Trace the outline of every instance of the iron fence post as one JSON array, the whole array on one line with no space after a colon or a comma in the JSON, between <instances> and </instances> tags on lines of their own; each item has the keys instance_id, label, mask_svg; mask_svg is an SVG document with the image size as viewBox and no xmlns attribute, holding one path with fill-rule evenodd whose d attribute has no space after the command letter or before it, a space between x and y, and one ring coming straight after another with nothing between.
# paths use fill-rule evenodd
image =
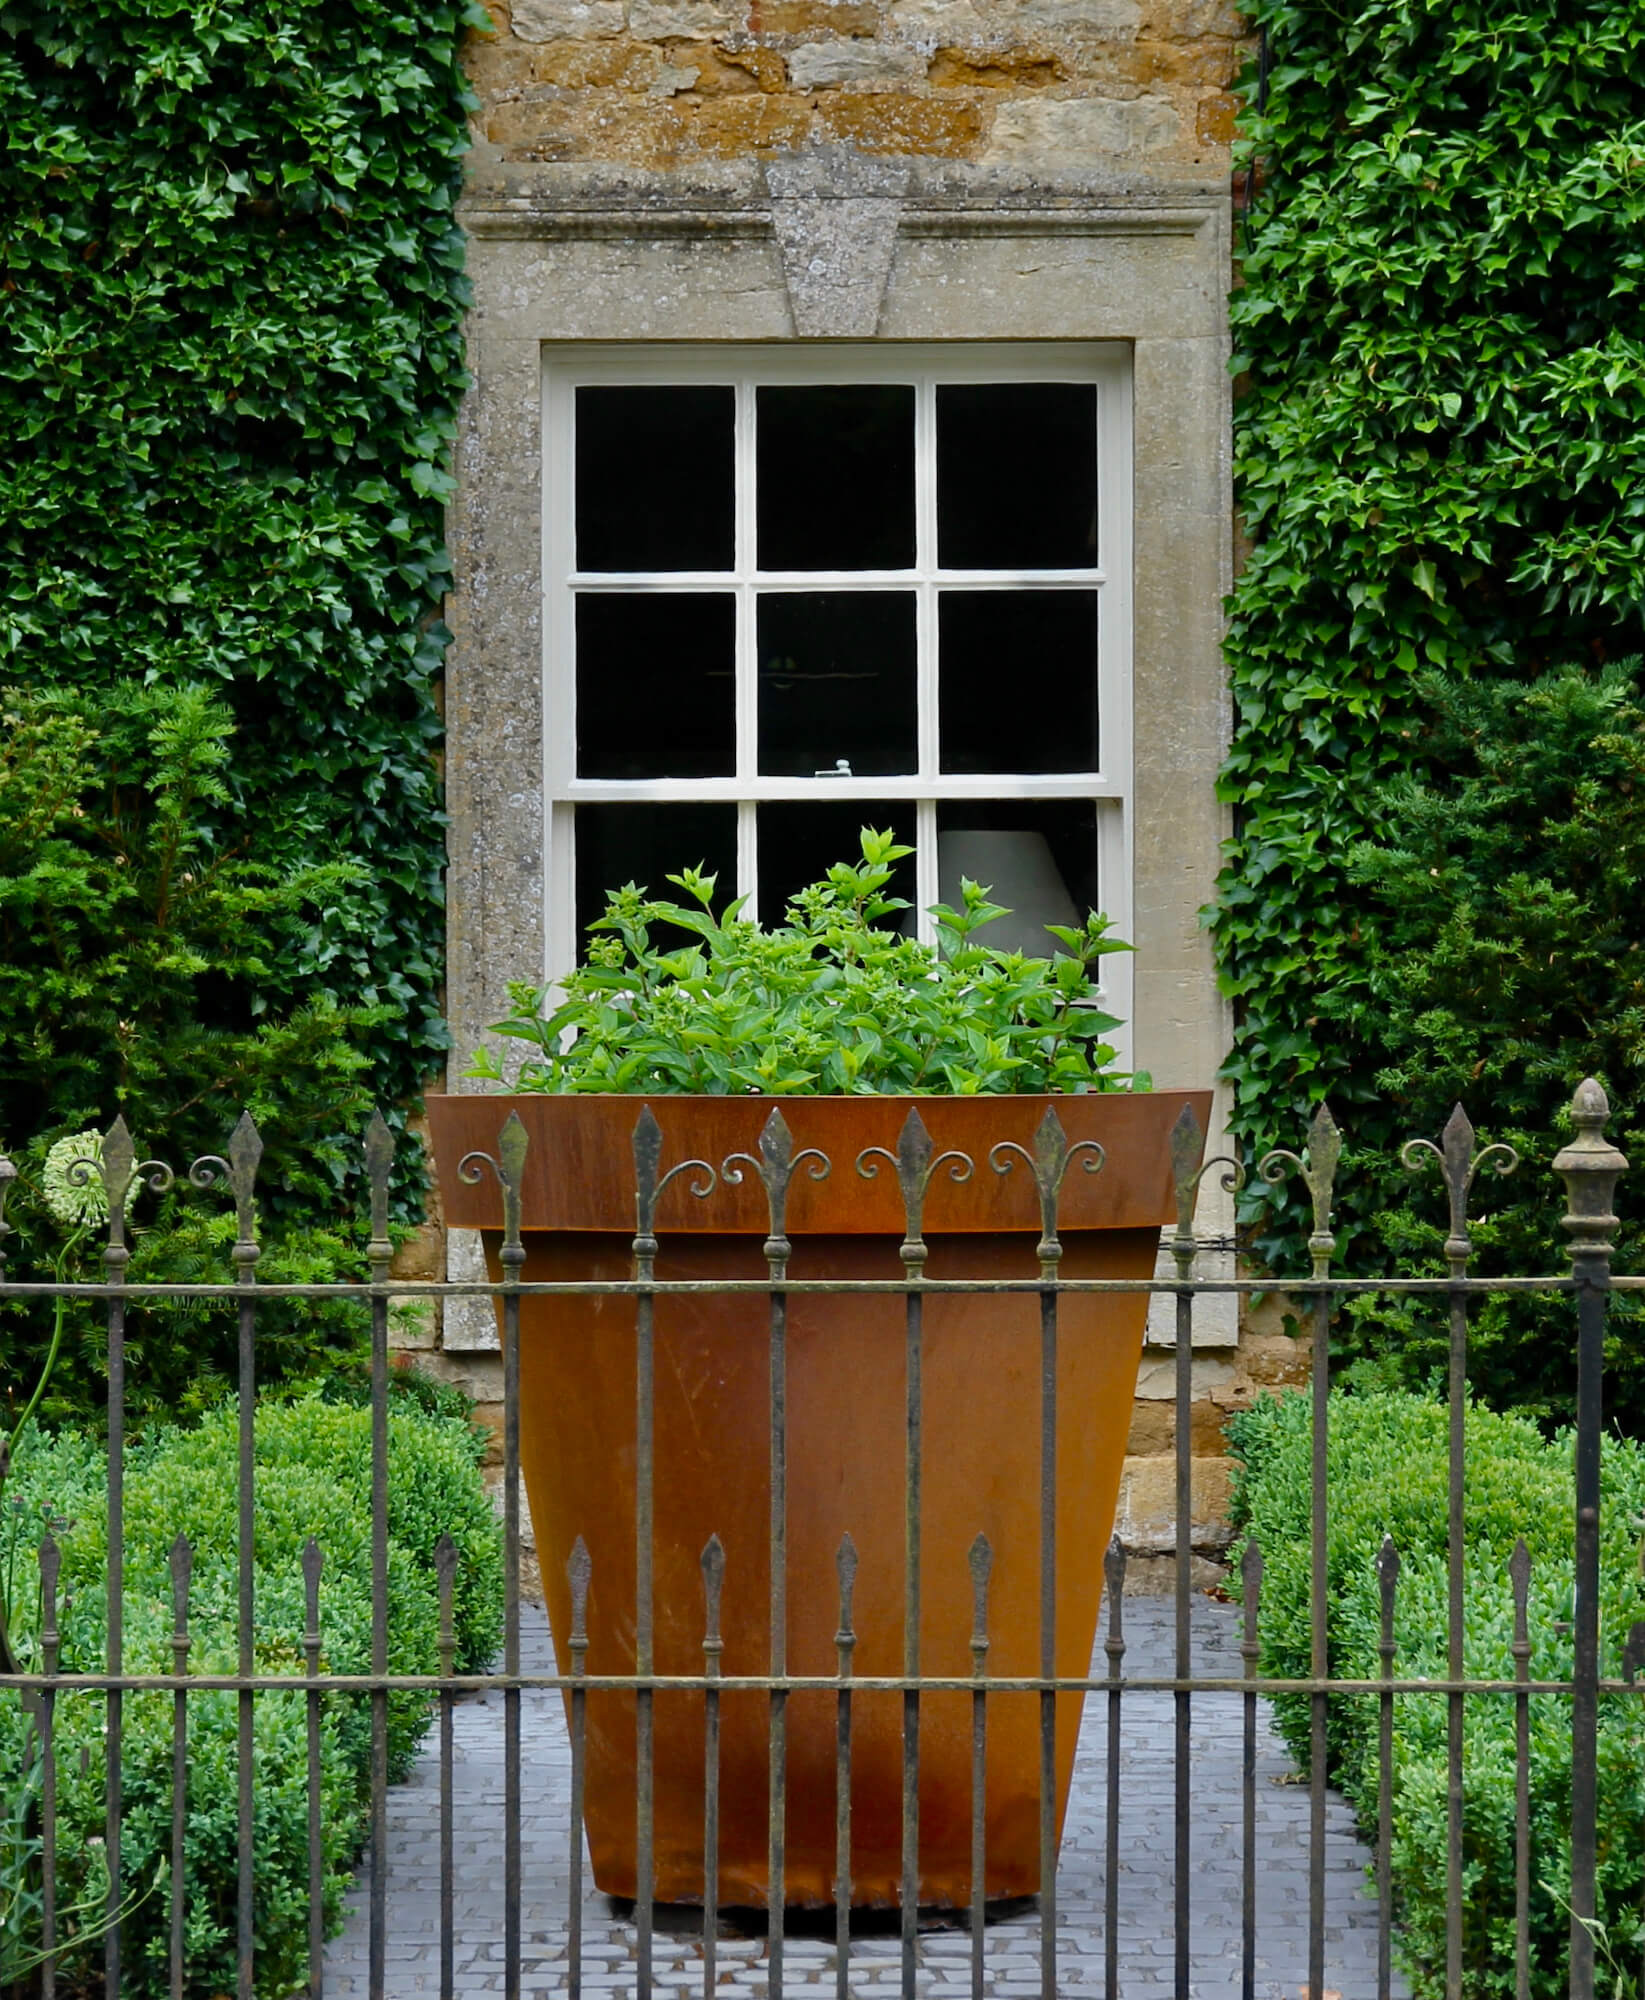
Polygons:
<instances>
[{"instance_id":1,"label":"iron fence post","mask_svg":"<svg viewBox=\"0 0 1645 2000\"><path fill-rule=\"evenodd\" d=\"M1575 1466L1575 1588L1573 1645L1570 2000L1594 2000L1597 1818L1596 1764L1599 1661L1598 1599L1603 1346L1611 1279L1612 1236L1618 1222L1611 1206L1617 1182L1628 1161L1604 1136L1610 1105L1598 1081L1590 1077L1579 1085L1570 1108L1576 1136L1556 1157L1552 1169L1564 1181L1568 1207L1561 1224L1570 1237L1569 1253L1578 1302L1578 1382Z\"/></svg>"}]
</instances>

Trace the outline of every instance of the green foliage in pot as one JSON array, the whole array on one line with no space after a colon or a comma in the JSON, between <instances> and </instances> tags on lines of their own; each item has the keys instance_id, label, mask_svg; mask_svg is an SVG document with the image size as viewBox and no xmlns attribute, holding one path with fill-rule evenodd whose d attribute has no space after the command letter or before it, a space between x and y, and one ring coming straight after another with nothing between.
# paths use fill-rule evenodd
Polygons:
<instances>
[{"instance_id":1,"label":"green foliage in pot","mask_svg":"<svg viewBox=\"0 0 1645 2000\"><path fill-rule=\"evenodd\" d=\"M895 863L911 851L887 832L862 829L860 861L839 863L792 899L784 923L768 930L739 916L740 902L714 914L715 877L690 868L670 877L687 900L654 900L632 883L614 893L592 931L588 962L566 977L558 1003L528 984L510 987L515 1011L492 1031L531 1047L513 1087L542 1092L845 1094L922 1092L960 1094L1147 1088L1147 1078L1115 1074L1116 1049L1105 1038L1119 1022L1102 1009L1096 969L1104 956L1132 948L1109 935L1108 918L1092 913L1082 927L1049 927L1063 951L1045 958L989 949L975 934L1004 912L976 883L964 882L961 909L934 908L940 943L934 950L893 927L908 904L888 892ZM505 1073L495 1051L484 1049L469 1074L501 1082Z\"/></svg>"},{"instance_id":2,"label":"green foliage in pot","mask_svg":"<svg viewBox=\"0 0 1645 2000\"><path fill-rule=\"evenodd\" d=\"M1404 1392L1331 1396L1327 1568L1330 1674L1341 1679L1380 1677L1377 1553L1386 1534L1402 1558L1396 1592L1397 1677L1447 1678L1448 1410L1430 1399ZM1525 1418L1471 1406L1466 1415L1464 1658L1468 1678L1514 1680L1511 1556L1521 1534L1533 1559L1528 1593L1529 1679L1569 1681L1572 1673L1573 1521L1571 1435L1548 1440ZM1259 1626L1263 1675L1302 1679L1310 1673L1311 1397L1264 1397L1230 1426L1238 1461L1235 1518L1263 1555ZM1515 1989L1515 1720L1512 1700L1483 1694L1465 1703L1463 2000L1512 2000ZM1445 1989L1448 1765L1446 1702L1431 1695L1400 1695L1395 1701L1391 1856L1399 1943L1417 2000L1439 2000ZM1569 1696L1530 1696L1530 1992L1534 2000L1563 2000L1568 1988L1572 1744ZM1601 1699L1597 1776L1601 1835L1597 1907L1609 1950L1633 1967L1645 1946L1645 1706L1631 1694ZM1601 1675L1618 1677L1628 1632L1645 1614L1645 1447L1610 1438L1604 1441L1600 1608ZM1331 1776L1374 1838L1379 1784L1379 1701L1375 1695L1336 1695L1329 1700L1328 1753ZM1278 1697L1275 1717L1292 1752L1306 1766L1310 1728L1307 1696Z\"/></svg>"}]
</instances>

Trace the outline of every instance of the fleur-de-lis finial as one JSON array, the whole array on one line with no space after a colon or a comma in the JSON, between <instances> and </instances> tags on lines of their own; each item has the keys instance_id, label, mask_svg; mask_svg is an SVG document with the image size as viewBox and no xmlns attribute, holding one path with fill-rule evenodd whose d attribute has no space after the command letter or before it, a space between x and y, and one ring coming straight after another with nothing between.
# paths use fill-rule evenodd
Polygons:
<instances>
[{"instance_id":1,"label":"fleur-de-lis finial","mask_svg":"<svg viewBox=\"0 0 1645 2000\"><path fill-rule=\"evenodd\" d=\"M1180 1275L1185 1281L1191 1277L1193 1260L1196 1253L1195 1216L1199 1192L1204 1179L1217 1168L1223 1168L1222 1187L1232 1195L1244 1185L1244 1170L1238 1160L1228 1155L1204 1159L1205 1134L1192 1104L1185 1103L1169 1135L1177 1224L1170 1246Z\"/></svg>"},{"instance_id":2,"label":"fleur-de-lis finial","mask_svg":"<svg viewBox=\"0 0 1645 2000\"><path fill-rule=\"evenodd\" d=\"M1519 1164L1519 1156L1512 1147L1499 1141L1474 1152L1475 1131L1462 1105L1457 1103L1447 1121L1438 1144L1421 1137L1409 1140L1401 1147L1401 1160L1408 1171L1418 1172L1429 1158L1437 1159L1447 1191L1449 1206L1449 1233L1444 1248L1453 1276L1463 1276L1472 1248L1467 1228L1469 1195L1480 1167L1488 1165L1499 1175L1513 1174Z\"/></svg>"},{"instance_id":3,"label":"fleur-de-lis finial","mask_svg":"<svg viewBox=\"0 0 1645 2000\"><path fill-rule=\"evenodd\" d=\"M956 1148L937 1154L928 1130L917 1108L911 1108L902 1126L895 1153L878 1145L863 1149L856 1158L857 1173L865 1179L876 1178L881 1160L890 1163L896 1171L905 1211L905 1239L901 1249L902 1260L914 1274L921 1270L929 1253L923 1237L923 1209L930 1183L939 1167L949 1166L949 1179L960 1184L970 1179L975 1167L970 1157Z\"/></svg>"},{"instance_id":4,"label":"fleur-de-lis finial","mask_svg":"<svg viewBox=\"0 0 1645 2000\"><path fill-rule=\"evenodd\" d=\"M767 1193L769 1234L763 1250L775 1277L784 1276L791 1247L786 1235L786 1206L790 1184L796 1170L807 1162L812 1180L823 1180L831 1170L831 1161L817 1148L794 1149L792 1135L779 1107L774 1106L760 1132L758 1158L741 1151L728 1154L721 1167L721 1176L728 1184L737 1185L743 1180L742 1167L752 1167Z\"/></svg>"},{"instance_id":5,"label":"fleur-de-lis finial","mask_svg":"<svg viewBox=\"0 0 1645 2000\"><path fill-rule=\"evenodd\" d=\"M1271 1185L1279 1183L1293 1169L1299 1172L1308 1187L1312 1204L1314 1226L1309 1242L1314 1278L1325 1279L1336 1242L1331 1230L1334 1182L1341 1151L1341 1134L1326 1102L1321 1101L1311 1121L1304 1157L1286 1149L1274 1149L1261 1160L1258 1170L1262 1179Z\"/></svg>"},{"instance_id":6,"label":"fleur-de-lis finial","mask_svg":"<svg viewBox=\"0 0 1645 2000\"><path fill-rule=\"evenodd\" d=\"M1084 1155L1084 1171L1093 1175L1105 1165L1105 1151L1098 1141L1087 1139L1070 1144L1054 1107L1048 1105L1035 1130L1031 1151L1014 1141L1000 1141L990 1149L989 1160L996 1173L1010 1173L1014 1159L1021 1158L1032 1170L1041 1211L1041 1239L1036 1249L1045 1279L1053 1279L1062 1253L1057 1226L1060 1194L1068 1166L1076 1156Z\"/></svg>"}]
</instances>

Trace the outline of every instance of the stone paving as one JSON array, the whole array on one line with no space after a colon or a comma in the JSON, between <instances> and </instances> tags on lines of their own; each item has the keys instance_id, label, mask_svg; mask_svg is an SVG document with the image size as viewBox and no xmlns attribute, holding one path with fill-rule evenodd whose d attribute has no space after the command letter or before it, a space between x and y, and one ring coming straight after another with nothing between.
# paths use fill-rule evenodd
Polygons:
<instances>
[{"instance_id":1,"label":"stone paving","mask_svg":"<svg viewBox=\"0 0 1645 2000\"><path fill-rule=\"evenodd\" d=\"M1119 2000L1145 2000L1172 1992L1173 1757L1170 1695L1126 1696L1122 1765ZM1195 2000L1238 2000L1240 1988L1241 1840L1239 1697L1197 1695L1194 1707L1194 1841L1192 1994ZM459 1704L455 1715L456 1991L465 1996L502 1991L502 1701L497 1695ZM565 1991L569 1742L559 1696L528 1693L523 1697L523 1992L534 1996ZM1306 2000L1307 1798L1263 1706L1259 1721L1257 1783L1257 2000ZM433 1738L408 1782L390 1793L387 2000L439 1992L438 1760ZM1105 1708L1101 1696L1087 1704L1059 1868L1059 1992L1104 1993ZM1376 1911L1365 1878L1367 1857L1345 1805L1333 1796L1328 1807L1326 2000L1370 2000L1375 1991ZM634 1927L585 1879L583 1986L593 1996L632 1993ZM988 1993L1001 1999L1040 1992L1038 1916L1014 1907L987 1927ZM1126 1601L1127 1672L1141 1676L1171 1672L1174 1609L1168 1600ZM921 1995L962 1997L970 1991L970 1937L961 1929L922 1932L918 1982ZM327 1950L325 1992L335 2000L367 1993L368 1932L362 1876L343 1933ZM1235 1608L1199 1599L1194 1610L1195 1671L1222 1677L1239 1673ZM767 1994L764 1939L721 1936L717 1992L732 2000ZM655 1990L671 1997L702 1990L701 1940L659 1931L654 1944ZM881 1933L853 1939L851 1991L894 1994L901 1974L898 1937ZM785 1943L785 1990L835 1988L833 1941L790 1936ZM522 1616L522 1656L527 1671L553 1671L545 1614L529 1606Z\"/></svg>"}]
</instances>

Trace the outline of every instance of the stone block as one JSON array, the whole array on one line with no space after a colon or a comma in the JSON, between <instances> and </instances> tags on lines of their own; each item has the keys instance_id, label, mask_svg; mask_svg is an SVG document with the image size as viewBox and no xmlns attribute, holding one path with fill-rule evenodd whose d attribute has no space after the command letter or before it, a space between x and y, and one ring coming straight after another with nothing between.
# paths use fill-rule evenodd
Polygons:
<instances>
[{"instance_id":1,"label":"stone block","mask_svg":"<svg viewBox=\"0 0 1645 2000\"><path fill-rule=\"evenodd\" d=\"M889 85L911 81L918 75L922 64L916 50L876 39L856 38L805 43L789 52L787 64L795 88L804 91L843 85Z\"/></svg>"},{"instance_id":2,"label":"stone block","mask_svg":"<svg viewBox=\"0 0 1645 2000\"><path fill-rule=\"evenodd\" d=\"M694 68L697 80L691 89L700 96L745 94L751 92L780 93L787 87L788 77L784 58L774 50L756 43L734 46L702 42L667 43L668 54L675 64Z\"/></svg>"},{"instance_id":3,"label":"stone block","mask_svg":"<svg viewBox=\"0 0 1645 2000\"><path fill-rule=\"evenodd\" d=\"M750 26L752 31L769 36L838 37L872 36L879 31L882 17L881 8L864 0L763 0L756 0L750 11Z\"/></svg>"},{"instance_id":4,"label":"stone block","mask_svg":"<svg viewBox=\"0 0 1645 2000\"><path fill-rule=\"evenodd\" d=\"M392 1276L398 1280L436 1280L441 1276L444 1265L444 1231L437 1222L425 1222L417 1227L395 1252L390 1268Z\"/></svg>"},{"instance_id":5,"label":"stone block","mask_svg":"<svg viewBox=\"0 0 1645 2000\"><path fill-rule=\"evenodd\" d=\"M623 8L619 0L514 0L511 25L514 36L526 42L545 42L564 37L606 36L620 33L623 26Z\"/></svg>"},{"instance_id":6,"label":"stone block","mask_svg":"<svg viewBox=\"0 0 1645 2000\"><path fill-rule=\"evenodd\" d=\"M982 158L990 163L1058 163L1104 156L1114 158L1142 156L1169 150L1180 141L1182 121L1175 107L1165 98L1148 96L1128 101L1099 96L1053 99L1040 96L1002 103Z\"/></svg>"},{"instance_id":7,"label":"stone block","mask_svg":"<svg viewBox=\"0 0 1645 2000\"><path fill-rule=\"evenodd\" d=\"M439 1315L436 1303L432 1300L397 1298L390 1301L388 1311L388 1343L393 1351L425 1353L434 1351L439 1346Z\"/></svg>"},{"instance_id":8,"label":"stone block","mask_svg":"<svg viewBox=\"0 0 1645 2000\"><path fill-rule=\"evenodd\" d=\"M1038 35L1073 40L1094 39L1127 41L1137 36L1142 12L1136 0L1020 0L1017 5L999 10L1003 20L1011 24L1017 39L1029 40Z\"/></svg>"},{"instance_id":9,"label":"stone block","mask_svg":"<svg viewBox=\"0 0 1645 2000\"><path fill-rule=\"evenodd\" d=\"M1203 146L1226 147L1232 144L1239 106L1238 101L1230 92L1220 92L1201 100L1196 111L1196 137Z\"/></svg>"},{"instance_id":10,"label":"stone block","mask_svg":"<svg viewBox=\"0 0 1645 2000\"><path fill-rule=\"evenodd\" d=\"M1059 57L1028 47L1014 47L991 51L982 51L947 46L937 49L927 67L927 80L937 88L981 88L1003 90L1038 90L1066 80L1066 67Z\"/></svg>"},{"instance_id":11,"label":"stone block","mask_svg":"<svg viewBox=\"0 0 1645 2000\"><path fill-rule=\"evenodd\" d=\"M1127 1458L1122 1476L1115 1526L1127 1548L1145 1551L1167 1551L1175 1545L1175 1463L1168 1457ZM1223 1457L1194 1460L1192 1488L1192 1536L1195 1549L1222 1548L1232 1536L1227 1523L1232 1481L1230 1462Z\"/></svg>"},{"instance_id":12,"label":"stone block","mask_svg":"<svg viewBox=\"0 0 1645 2000\"><path fill-rule=\"evenodd\" d=\"M918 95L904 91L843 91L820 98L817 105L819 121L830 138L845 141L868 153L965 157L976 151L985 126L981 111L969 100Z\"/></svg>"},{"instance_id":13,"label":"stone block","mask_svg":"<svg viewBox=\"0 0 1645 2000\"><path fill-rule=\"evenodd\" d=\"M742 16L744 10L718 0L628 0L628 23L630 32L641 41L707 37L732 31L745 25Z\"/></svg>"}]
</instances>

